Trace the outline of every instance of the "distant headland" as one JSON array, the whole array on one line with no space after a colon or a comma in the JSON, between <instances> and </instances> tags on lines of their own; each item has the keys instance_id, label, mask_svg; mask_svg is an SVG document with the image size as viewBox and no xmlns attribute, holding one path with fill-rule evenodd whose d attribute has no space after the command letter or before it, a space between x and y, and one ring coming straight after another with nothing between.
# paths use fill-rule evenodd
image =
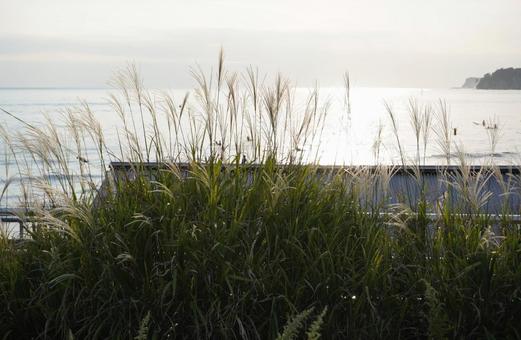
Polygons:
<instances>
[{"instance_id":1,"label":"distant headland","mask_svg":"<svg viewBox=\"0 0 521 340\"><path fill-rule=\"evenodd\" d=\"M473 77L467 78L462 86L464 88L488 89L515 90L521 90L521 68L502 68L497 70L491 74L489 73L485 74L482 78Z\"/></svg>"}]
</instances>

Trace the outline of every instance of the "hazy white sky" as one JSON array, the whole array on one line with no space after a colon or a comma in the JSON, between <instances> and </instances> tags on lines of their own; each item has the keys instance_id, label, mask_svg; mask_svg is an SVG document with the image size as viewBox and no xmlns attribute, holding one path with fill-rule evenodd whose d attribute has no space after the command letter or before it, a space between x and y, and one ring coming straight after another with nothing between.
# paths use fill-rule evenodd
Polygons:
<instances>
[{"instance_id":1,"label":"hazy white sky","mask_svg":"<svg viewBox=\"0 0 521 340\"><path fill-rule=\"evenodd\" d=\"M317 79L323 86L341 84L343 71L350 70L354 84L362 86L445 87L459 86L467 76L480 76L501 67L521 67L521 0L324 0L320 1L294 0L185 0L181 1L135 0L1 0L0 5L0 86L104 86L115 70L132 60L138 64L148 85L155 87L187 87L190 83L188 68L196 63L205 66L215 63L220 46L224 46L228 65L236 70L252 64L267 72L280 71L304 86Z\"/></svg>"}]
</instances>

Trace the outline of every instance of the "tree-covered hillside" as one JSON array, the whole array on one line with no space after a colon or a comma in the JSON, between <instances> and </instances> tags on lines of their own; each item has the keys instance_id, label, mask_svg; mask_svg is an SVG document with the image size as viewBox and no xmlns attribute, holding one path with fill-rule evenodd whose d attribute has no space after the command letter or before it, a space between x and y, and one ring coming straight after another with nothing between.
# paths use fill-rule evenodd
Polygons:
<instances>
[{"instance_id":1,"label":"tree-covered hillside","mask_svg":"<svg viewBox=\"0 0 521 340\"><path fill-rule=\"evenodd\" d=\"M483 78L479 82L476 87L478 89L521 89L521 68L508 68L497 70L491 74L489 73L485 74Z\"/></svg>"}]
</instances>

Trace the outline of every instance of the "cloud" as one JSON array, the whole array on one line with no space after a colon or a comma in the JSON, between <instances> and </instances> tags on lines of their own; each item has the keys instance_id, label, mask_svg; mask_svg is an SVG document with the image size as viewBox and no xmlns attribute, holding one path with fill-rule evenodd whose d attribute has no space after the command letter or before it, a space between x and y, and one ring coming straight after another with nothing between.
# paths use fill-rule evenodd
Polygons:
<instances>
[{"instance_id":1,"label":"cloud","mask_svg":"<svg viewBox=\"0 0 521 340\"><path fill-rule=\"evenodd\" d=\"M46 37L22 35L14 36L0 35L0 46L3 46L0 55L4 60L8 58L16 58L21 55L29 55L56 54L93 55L115 58L136 58L159 61L176 59L184 61L203 60L215 54L215 49L222 45L231 47L242 53L269 55L278 54L272 50L265 50L265 48L275 48L282 50L315 51L317 48L324 51L351 51L365 49L385 48L393 46L393 35L387 32L341 33L333 33L305 31L238 30L233 29L191 29L159 34L155 36L150 36L145 39L119 38L86 39Z\"/></svg>"},{"instance_id":2,"label":"cloud","mask_svg":"<svg viewBox=\"0 0 521 340\"><path fill-rule=\"evenodd\" d=\"M364 53L371 53L375 49L385 49L389 43L389 34L384 32L376 32L372 34L346 33L301 32L221 29L192 29L160 34L143 39L116 38L90 39L39 37L23 35L13 36L0 36L0 46L5 46L0 54L0 66L8 64L16 69L25 68L37 69L35 65L52 70L56 79L65 79L61 70L52 65L62 62L68 65L77 65L78 70L74 71L71 66L67 71L76 74L80 83L85 77L81 69L83 65L103 64L100 68L114 67L123 65L128 61L133 61L141 65L146 69L156 69L162 65L179 72L182 68L186 74L189 67L198 64L205 67L215 64L217 54L221 46L225 49L228 64L238 69L251 65L257 65L267 72L282 71L306 80L321 76L327 79L329 71L333 71L340 75L347 66L346 56ZM16 77L22 77L24 83L29 81L23 72L10 72L4 74L3 83L16 82ZM158 80L153 77L152 82Z\"/></svg>"},{"instance_id":3,"label":"cloud","mask_svg":"<svg viewBox=\"0 0 521 340\"><path fill-rule=\"evenodd\" d=\"M385 30L372 30L345 32L269 30L222 29L200 28L157 32L140 38L108 36L95 38L34 36L30 35L0 35L0 70L3 76L0 80L0 86L12 86L37 83L42 86L62 86L88 84L105 84L111 72L131 61L141 66L145 78L151 86L190 86L189 67L199 63L204 69L214 65L220 46L224 47L229 67L240 70L249 65L259 66L261 70L270 73L282 71L303 86L308 86L318 79L322 85L341 85L341 74L348 69L353 76L354 83L360 85L417 87L456 86L466 77L491 71L498 62L505 63L498 66L517 66L511 64L520 59L521 51L514 49L504 52L492 50L486 52L470 50L466 46L456 47L449 41L416 41L414 36L404 36L396 32ZM102 78L95 81L94 76Z\"/></svg>"}]
</instances>

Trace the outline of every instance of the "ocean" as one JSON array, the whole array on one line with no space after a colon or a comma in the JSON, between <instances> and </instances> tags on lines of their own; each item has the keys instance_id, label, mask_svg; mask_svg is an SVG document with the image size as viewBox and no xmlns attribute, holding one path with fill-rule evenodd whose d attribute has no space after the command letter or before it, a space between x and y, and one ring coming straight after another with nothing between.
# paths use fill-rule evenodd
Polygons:
<instances>
[{"instance_id":1,"label":"ocean","mask_svg":"<svg viewBox=\"0 0 521 340\"><path fill-rule=\"evenodd\" d=\"M323 165L368 165L377 163L398 164L402 162L399 151L400 147L407 162L414 162L417 148L415 135L408 108L412 99L420 105L430 105L437 112L441 103L445 103L450 116L451 152L463 152L468 164L482 164L490 162L500 165L521 165L521 91L457 89L379 88L354 88L350 91L348 111L345 98L345 90L338 88L321 88L319 97L322 103L330 103L319 143L301 147ZM38 125L47 119L58 127L66 125L61 113L83 102L88 104L103 127L109 149L118 150L117 130L121 128L120 120L108 101L109 89L18 89L2 88L0 92L0 107L10 112L29 124ZM440 129L438 119L432 115L431 129L424 157L422 145L421 163L433 165L446 163L445 154L438 142ZM0 138L0 191L9 178L17 175L17 166L4 140ZM24 133L24 124L0 111L0 125L12 133ZM15 204L18 195L16 185L12 183L0 202L0 206L9 206ZM301 104L295 106L298 111L302 109L305 97L311 90L300 88L295 90L295 98L300 98ZM394 132L394 126L386 108L391 107L395 117L395 122L399 143ZM181 99L186 90L173 90L174 97ZM89 159L91 165L96 166L97 159ZM101 169L96 175L101 178ZM453 162L458 164L453 154ZM316 154L312 148L319 150Z\"/></svg>"}]
</instances>

